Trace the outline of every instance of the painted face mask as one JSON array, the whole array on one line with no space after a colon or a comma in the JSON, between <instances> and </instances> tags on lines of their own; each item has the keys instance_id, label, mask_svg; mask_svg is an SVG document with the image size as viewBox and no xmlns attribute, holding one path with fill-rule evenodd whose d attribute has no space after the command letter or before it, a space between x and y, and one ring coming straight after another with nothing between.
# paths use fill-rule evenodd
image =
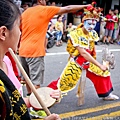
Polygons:
<instances>
[{"instance_id":1,"label":"painted face mask","mask_svg":"<svg viewBox=\"0 0 120 120\"><path fill-rule=\"evenodd\" d=\"M93 31L96 25L97 21L92 19L88 19L90 20L85 20L84 23L84 27L89 33L90 31L91 33L92 29Z\"/></svg>"}]
</instances>

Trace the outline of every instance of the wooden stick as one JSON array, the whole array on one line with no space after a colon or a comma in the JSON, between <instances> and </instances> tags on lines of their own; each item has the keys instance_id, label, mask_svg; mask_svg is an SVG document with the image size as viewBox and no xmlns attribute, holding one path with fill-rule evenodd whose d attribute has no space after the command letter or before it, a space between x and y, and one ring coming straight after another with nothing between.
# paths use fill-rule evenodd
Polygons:
<instances>
[{"instance_id":1,"label":"wooden stick","mask_svg":"<svg viewBox=\"0 0 120 120\"><path fill-rule=\"evenodd\" d=\"M81 78L80 79L77 93L78 95L78 106L83 105L85 102L84 93L85 95L85 91L86 77L86 70L82 70Z\"/></svg>"},{"instance_id":2,"label":"wooden stick","mask_svg":"<svg viewBox=\"0 0 120 120\"><path fill-rule=\"evenodd\" d=\"M14 59L20 70L27 83L36 97L38 101L48 116L51 114L49 110L44 103L37 92L36 89L29 78L22 66L18 59L11 48L8 49L8 50Z\"/></svg>"}]
</instances>

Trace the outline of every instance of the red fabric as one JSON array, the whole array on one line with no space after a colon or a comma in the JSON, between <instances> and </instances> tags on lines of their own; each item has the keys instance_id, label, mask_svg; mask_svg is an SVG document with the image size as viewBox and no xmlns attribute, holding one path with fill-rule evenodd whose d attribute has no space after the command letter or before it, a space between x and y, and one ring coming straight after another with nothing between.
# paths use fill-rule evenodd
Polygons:
<instances>
[{"instance_id":1,"label":"red fabric","mask_svg":"<svg viewBox=\"0 0 120 120\"><path fill-rule=\"evenodd\" d=\"M13 58L9 52L8 53L7 51L6 56L8 56L11 61L14 73L15 73L15 75L18 79L19 81L20 79L20 78L16 64Z\"/></svg>"},{"instance_id":2,"label":"red fabric","mask_svg":"<svg viewBox=\"0 0 120 120\"><path fill-rule=\"evenodd\" d=\"M47 87L49 87L55 90L58 89L57 86L57 85L59 78L58 79L51 82Z\"/></svg>"},{"instance_id":3,"label":"red fabric","mask_svg":"<svg viewBox=\"0 0 120 120\"><path fill-rule=\"evenodd\" d=\"M112 87L112 83L111 82L110 76L106 77L98 76L95 74L87 70L87 75L86 73L87 78L89 78L93 83L96 90L97 94L105 94L110 91Z\"/></svg>"},{"instance_id":4,"label":"red fabric","mask_svg":"<svg viewBox=\"0 0 120 120\"><path fill-rule=\"evenodd\" d=\"M93 83L97 93L99 97L103 97L102 96L106 97L112 90L112 85L111 81L110 76L106 77L97 76L97 75L87 70L87 72L86 77L90 79ZM58 89L57 86L57 85L59 78L58 79L51 82L48 86L49 87L54 89Z\"/></svg>"},{"instance_id":5,"label":"red fabric","mask_svg":"<svg viewBox=\"0 0 120 120\"><path fill-rule=\"evenodd\" d=\"M5 120L4 117L5 119L6 113L6 106L3 102L3 108L1 116L1 120Z\"/></svg>"},{"instance_id":6,"label":"red fabric","mask_svg":"<svg viewBox=\"0 0 120 120\"><path fill-rule=\"evenodd\" d=\"M116 23L108 21L106 23L106 28L110 30L114 30L114 24ZM115 20L112 15L108 14L106 16L107 19L110 19Z\"/></svg>"},{"instance_id":7,"label":"red fabric","mask_svg":"<svg viewBox=\"0 0 120 120\"><path fill-rule=\"evenodd\" d=\"M89 64L84 64L87 62L89 62L82 56L81 55L77 56L77 58L75 60L82 68L87 69L89 68ZM91 51L88 49L85 50L90 54L91 54Z\"/></svg>"},{"instance_id":8,"label":"red fabric","mask_svg":"<svg viewBox=\"0 0 120 120\"><path fill-rule=\"evenodd\" d=\"M97 93L99 97L104 97L108 96L111 91L113 90L110 76L106 77L98 76L95 74L87 70L86 77L90 79L93 83ZM57 85L59 78L58 79L51 82L48 86L49 87L53 88L54 89L58 89L57 86ZM88 62L81 56L78 57L79 62L83 61L82 62L83 65L83 62ZM92 51L86 50L88 53L93 54L95 55L96 54L94 50L93 53L90 52Z\"/></svg>"}]
</instances>

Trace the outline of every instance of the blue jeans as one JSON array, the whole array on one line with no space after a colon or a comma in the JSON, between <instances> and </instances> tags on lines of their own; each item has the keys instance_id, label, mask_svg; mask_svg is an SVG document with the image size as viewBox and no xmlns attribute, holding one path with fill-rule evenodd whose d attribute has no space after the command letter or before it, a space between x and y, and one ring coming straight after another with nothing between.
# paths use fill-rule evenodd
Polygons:
<instances>
[{"instance_id":1,"label":"blue jeans","mask_svg":"<svg viewBox=\"0 0 120 120\"><path fill-rule=\"evenodd\" d=\"M57 31L56 35L57 37L57 41L60 41L62 37L62 32L61 31Z\"/></svg>"}]
</instances>

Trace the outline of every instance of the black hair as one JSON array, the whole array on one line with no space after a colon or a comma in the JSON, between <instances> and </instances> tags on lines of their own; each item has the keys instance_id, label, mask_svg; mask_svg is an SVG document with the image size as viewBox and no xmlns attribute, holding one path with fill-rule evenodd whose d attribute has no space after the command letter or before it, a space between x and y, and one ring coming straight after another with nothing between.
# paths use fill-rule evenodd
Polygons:
<instances>
[{"instance_id":1,"label":"black hair","mask_svg":"<svg viewBox=\"0 0 120 120\"><path fill-rule=\"evenodd\" d=\"M114 9L110 9L108 10L114 12Z\"/></svg>"},{"instance_id":2,"label":"black hair","mask_svg":"<svg viewBox=\"0 0 120 120\"><path fill-rule=\"evenodd\" d=\"M22 2L22 7L24 5L28 5L30 8L32 4L32 2Z\"/></svg>"},{"instance_id":3,"label":"black hair","mask_svg":"<svg viewBox=\"0 0 120 120\"><path fill-rule=\"evenodd\" d=\"M57 21L61 16L63 15L58 15L57 17Z\"/></svg>"},{"instance_id":4,"label":"black hair","mask_svg":"<svg viewBox=\"0 0 120 120\"><path fill-rule=\"evenodd\" d=\"M16 19L20 16L20 12L19 9L12 0L0 0L0 28L2 26L6 26L7 28L7 29L11 30Z\"/></svg>"},{"instance_id":5,"label":"black hair","mask_svg":"<svg viewBox=\"0 0 120 120\"><path fill-rule=\"evenodd\" d=\"M33 4L37 4L38 2L38 0L32 0L32 7L33 5Z\"/></svg>"}]
</instances>

